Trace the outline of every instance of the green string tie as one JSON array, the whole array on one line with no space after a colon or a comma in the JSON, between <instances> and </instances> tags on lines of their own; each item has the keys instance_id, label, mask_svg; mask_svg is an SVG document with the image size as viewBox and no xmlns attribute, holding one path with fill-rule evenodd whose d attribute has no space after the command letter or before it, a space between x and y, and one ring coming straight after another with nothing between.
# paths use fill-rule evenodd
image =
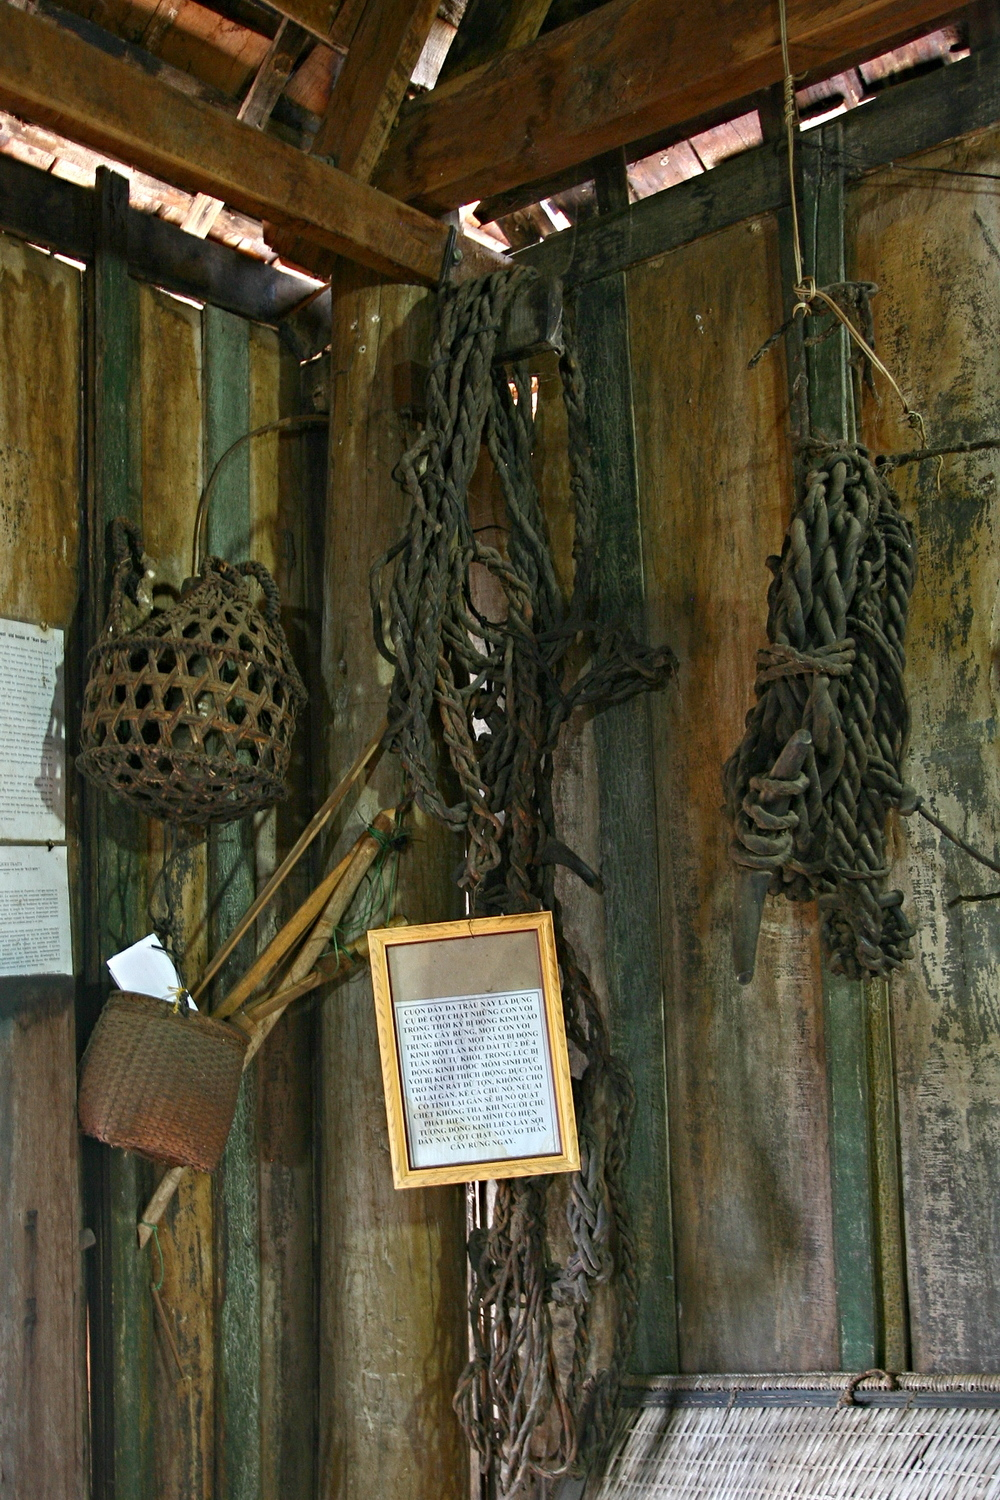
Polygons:
<instances>
[{"instance_id":1,"label":"green string tie","mask_svg":"<svg viewBox=\"0 0 1000 1500\"><path fill-rule=\"evenodd\" d=\"M153 1286L153 1290L157 1292L161 1290L163 1284L165 1271L163 1254L158 1232L158 1225L144 1220L140 1220L141 1225L150 1229L155 1242L159 1261L160 1274L159 1279Z\"/></svg>"}]
</instances>

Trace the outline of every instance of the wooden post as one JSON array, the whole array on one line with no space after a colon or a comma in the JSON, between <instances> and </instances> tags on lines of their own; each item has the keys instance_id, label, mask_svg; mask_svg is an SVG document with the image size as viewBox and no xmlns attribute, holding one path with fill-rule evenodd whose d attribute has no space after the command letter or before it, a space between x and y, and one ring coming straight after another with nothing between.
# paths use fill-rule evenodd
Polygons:
<instances>
[{"instance_id":1,"label":"wooden post","mask_svg":"<svg viewBox=\"0 0 1000 1500\"><path fill-rule=\"evenodd\" d=\"M639 1307L633 1370L641 1374L668 1373L678 1369L677 1333L667 1105L663 982L660 946L660 906L651 725L646 695L598 714L594 724L597 750L611 1034L613 1047L630 1068L636 1090L636 1113L628 1172L628 1192L639 1257ZM645 633L645 609L625 274L615 273L580 288L575 297L579 355L586 382L594 467L600 486L598 555L602 613L607 618L623 621L641 640Z\"/></svg>"},{"instance_id":2,"label":"wooden post","mask_svg":"<svg viewBox=\"0 0 1000 1500\"><path fill-rule=\"evenodd\" d=\"M823 974L830 1109L830 1144L841 1368L855 1370L883 1363L901 1369L906 1355L903 1270L894 1091L887 983L854 981L830 973L824 962ZM843 126L836 120L802 141L803 177L802 213L805 267L821 286L845 281ZM854 444L857 436L851 353L847 332L839 326L831 337L806 349L809 427L814 437Z\"/></svg>"},{"instance_id":3,"label":"wooden post","mask_svg":"<svg viewBox=\"0 0 1000 1500\"><path fill-rule=\"evenodd\" d=\"M217 1285L216 1359L216 1478L218 1493L228 1500L258 1500L260 1493L260 1278L255 1066L244 1072L237 1110L216 1183L215 1218ZM249 324L231 314L207 306L203 318L205 473L209 473L222 453L249 429ZM211 950L219 947L255 897L254 823L250 817L212 828L209 838L209 917ZM249 489L250 456L246 445L231 458L218 480L208 518L208 552L238 563L249 556L250 522ZM253 934L247 935L223 968L216 983L222 995L253 958Z\"/></svg>"},{"instance_id":4,"label":"wooden post","mask_svg":"<svg viewBox=\"0 0 1000 1500\"><path fill-rule=\"evenodd\" d=\"M353 1500L361 1493L401 1500L468 1500L469 1454L451 1405L458 1376L468 1356L464 1194L458 1187L395 1191L392 1185L374 1009L369 978L363 974L331 991L321 1003L321 1056L319 1493L327 1500ZM389 675L373 644L367 577L373 560L400 534L407 503L390 476L412 434L396 391L412 363L427 363L432 299L419 289L380 285L342 261L333 285L332 367L334 374L326 535L323 670L327 710L327 783L334 786L385 717ZM398 909L414 922L461 916L462 904L450 875L463 854L458 841L417 815L410 818L414 841L400 859ZM399 802L400 774L396 759L385 755L360 800L357 818L368 822L378 807ZM356 820L344 829L345 844L361 831Z\"/></svg>"},{"instance_id":5,"label":"wooden post","mask_svg":"<svg viewBox=\"0 0 1000 1500\"><path fill-rule=\"evenodd\" d=\"M89 1265L91 1306L95 1493L119 1500L143 1500L153 1489L152 1362L152 1306L148 1289L150 1258L137 1252L134 1223L151 1187L151 1171L138 1157L88 1143L85 1157L88 1217L98 1227L93 1263ZM100 630L106 605L108 524L118 514L140 521L141 500L133 481L133 366L136 354L135 291L127 271L128 180L100 167L95 196L95 256L88 274L89 364L86 386L90 403L87 578L90 638ZM145 929L145 827L142 819L119 800L88 788L84 793L87 882L84 1030L93 1022L110 985L103 963L111 954L141 937Z\"/></svg>"}]
</instances>

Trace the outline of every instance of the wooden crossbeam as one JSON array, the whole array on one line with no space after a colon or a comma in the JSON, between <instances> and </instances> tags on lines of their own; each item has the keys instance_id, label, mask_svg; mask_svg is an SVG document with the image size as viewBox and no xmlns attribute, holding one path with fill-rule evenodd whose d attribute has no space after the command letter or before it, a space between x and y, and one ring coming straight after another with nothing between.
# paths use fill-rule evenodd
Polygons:
<instances>
[{"instance_id":1,"label":"wooden crossbeam","mask_svg":"<svg viewBox=\"0 0 1000 1500\"><path fill-rule=\"evenodd\" d=\"M609 0L592 12L446 83L406 108L374 179L385 191L438 212L502 192L709 111L779 81L782 75L777 7L772 0L747 0L737 8L724 0ZM788 0L792 66L796 72L815 73L860 50L882 48L954 12L945 0Z\"/></svg>"},{"instance_id":2,"label":"wooden crossbeam","mask_svg":"<svg viewBox=\"0 0 1000 1500\"><path fill-rule=\"evenodd\" d=\"M204 192L248 214L296 230L314 242L395 279L433 285L438 280L449 227L274 138L260 132L102 52L35 15L0 4L0 106L195 193Z\"/></svg>"}]
</instances>

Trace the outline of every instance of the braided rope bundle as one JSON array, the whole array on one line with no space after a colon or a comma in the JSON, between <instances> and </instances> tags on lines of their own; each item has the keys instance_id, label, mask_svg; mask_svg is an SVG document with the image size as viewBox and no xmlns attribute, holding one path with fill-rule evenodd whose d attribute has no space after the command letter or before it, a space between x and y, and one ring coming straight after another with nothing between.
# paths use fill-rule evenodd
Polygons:
<instances>
[{"instance_id":1,"label":"braided rope bundle","mask_svg":"<svg viewBox=\"0 0 1000 1500\"><path fill-rule=\"evenodd\" d=\"M563 933L555 891L555 862L595 878L556 837L552 796L553 754L560 730L575 706L611 704L664 683L675 668L671 652L643 647L621 631L599 628L594 621L594 557L597 509L585 424L583 383L571 345L561 358L575 523L573 592L568 602L560 589L530 464L534 439L530 380L525 367L493 367L503 310L533 271L513 267L441 292L428 384L426 426L398 466L411 509L401 539L372 567L371 592L376 647L394 666L387 742L400 755L414 798L423 810L467 839L461 879L478 914L553 910L568 1035L587 1061L575 1097L583 1165L571 1182L567 1218L573 1249L563 1270L549 1265L547 1177L500 1181L491 1224L470 1238L473 1357L458 1386L455 1409L501 1500L520 1494L537 1477L566 1473L586 1446L605 1441L636 1316L635 1255L622 1186L634 1098L628 1073L610 1054L606 1026L595 996ZM504 550L487 544L470 524L467 491L484 438L501 483L508 530ZM590 1307L593 1286L613 1280L617 1310L615 1346L606 1370L591 1372ZM474 603L469 577L473 563L490 572L505 597L503 618L489 620ZM572 1370L561 1375L554 1345L551 1302L568 1308L574 1330ZM450 803L442 792L439 735L462 798ZM590 665L574 676L568 654L585 643ZM387 608L383 610L383 579L390 571Z\"/></svg>"},{"instance_id":2,"label":"braided rope bundle","mask_svg":"<svg viewBox=\"0 0 1000 1500\"><path fill-rule=\"evenodd\" d=\"M824 943L832 970L854 978L887 974L908 959L914 930L902 910L902 893L886 889L885 822L890 806L913 812L913 795L901 782L901 763L910 720L903 682L906 621L915 568L914 537L891 488L863 449L844 446L816 450L779 558L767 559L774 576L768 592L768 646L758 654L757 703L747 716L745 737L724 768L725 809L735 831L730 855L742 869L772 872L770 890L796 900L819 899ZM775 779L771 771L793 735L805 729L812 738L799 776Z\"/></svg>"}]
</instances>

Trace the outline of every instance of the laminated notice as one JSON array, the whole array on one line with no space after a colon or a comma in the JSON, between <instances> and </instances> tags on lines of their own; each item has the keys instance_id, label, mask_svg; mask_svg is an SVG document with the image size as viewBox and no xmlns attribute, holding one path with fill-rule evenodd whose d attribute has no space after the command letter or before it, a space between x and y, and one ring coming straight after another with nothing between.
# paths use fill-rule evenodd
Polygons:
<instances>
[{"instance_id":1,"label":"laminated notice","mask_svg":"<svg viewBox=\"0 0 1000 1500\"><path fill-rule=\"evenodd\" d=\"M0 619L0 840L28 843L66 840L66 773L64 689L64 640L62 630Z\"/></svg>"}]
</instances>

